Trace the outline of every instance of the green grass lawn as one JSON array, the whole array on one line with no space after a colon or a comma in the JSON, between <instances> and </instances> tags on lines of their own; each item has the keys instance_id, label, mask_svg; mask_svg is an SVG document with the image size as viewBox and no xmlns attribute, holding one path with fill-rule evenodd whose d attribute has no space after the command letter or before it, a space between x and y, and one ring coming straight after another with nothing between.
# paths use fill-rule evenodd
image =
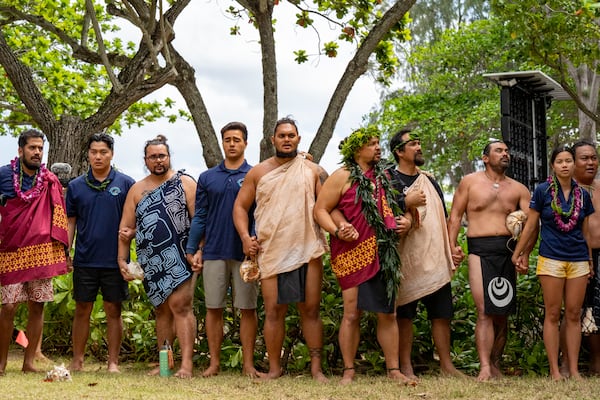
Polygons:
<instances>
[{"instance_id":1,"label":"green grass lawn","mask_svg":"<svg viewBox=\"0 0 600 400\"><path fill-rule=\"evenodd\" d=\"M234 372L224 372L213 378L202 378L198 369L192 379L183 380L171 377L147 376L149 366L145 364L121 364L121 374L106 373L106 364L87 359L84 372L74 373L71 382L44 382L45 372L53 368L54 363L37 363L41 372L24 374L20 371L23 353L19 350L11 350L6 376L0 377L0 386L3 399L108 399L112 400L121 399L233 399L242 400L265 399L311 399L334 400L358 399L362 400L383 399L558 399L600 399L600 378L587 378L582 382L568 381L555 383L544 377L507 377L485 383L477 383L474 378L447 378L434 375L423 375L416 387L407 387L391 381L382 376L368 376L360 373L355 383L348 386L338 386L339 376L331 376L328 384L315 383L308 375L286 375L275 381L264 382L251 379ZM67 366L69 359L55 359L58 364L64 361Z\"/></svg>"}]
</instances>

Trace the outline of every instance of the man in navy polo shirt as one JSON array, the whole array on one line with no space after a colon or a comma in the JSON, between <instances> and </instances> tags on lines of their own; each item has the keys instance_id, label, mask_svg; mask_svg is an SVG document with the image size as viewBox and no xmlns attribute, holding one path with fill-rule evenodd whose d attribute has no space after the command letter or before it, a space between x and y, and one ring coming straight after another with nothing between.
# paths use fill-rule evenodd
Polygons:
<instances>
[{"instance_id":1,"label":"man in navy polo shirt","mask_svg":"<svg viewBox=\"0 0 600 400\"><path fill-rule=\"evenodd\" d=\"M244 256L241 240L234 226L232 216L233 205L246 174L251 169L244 157L244 152L247 145L247 127L241 122L229 122L221 130L225 160L217 166L205 171L199 176L196 195L196 206L186 250L188 261L195 272L202 270L207 311L206 326L210 357L210 365L202 375L206 377L216 375L220 369L220 353L223 340L223 311L226 305L227 289L232 281L234 307L241 310L240 334L243 356L243 373L250 376L256 376L253 357L257 328L257 284L243 282L239 272ZM249 219L253 222L252 209L249 213ZM198 247L203 242L205 247Z\"/></svg>"},{"instance_id":2,"label":"man in navy polo shirt","mask_svg":"<svg viewBox=\"0 0 600 400\"><path fill-rule=\"evenodd\" d=\"M135 183L133 179L111 167L114 141L109 135L101 133L92 135L88 142L88 157L90 168L87 173L71 181L68 186L66 201L70 247L75 240L75 253L73 261L73 283L76 305L72 331L73 357L70 367L72 371L79 371L83 369L86 342L89 335L90 317L99 288L102 293L107 322L108 352L108 372L119 372L118 360L122 337L121 305L128 297L128 284L123 278L120 272L117 259L119 225L125 200L130 187Z\"/></svg>"}]
</instances>

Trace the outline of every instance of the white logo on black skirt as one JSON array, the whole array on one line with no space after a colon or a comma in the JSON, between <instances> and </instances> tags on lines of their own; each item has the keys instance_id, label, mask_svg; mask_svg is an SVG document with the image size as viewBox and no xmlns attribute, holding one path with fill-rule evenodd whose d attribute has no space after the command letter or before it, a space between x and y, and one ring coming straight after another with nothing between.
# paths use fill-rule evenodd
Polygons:
<instances>
[{"instance_id":1,"label":"white logo on black skirt","mask_svg":"<svg viewBox=\"0 0 600 400\"><path fill-rule=\"evenodd\" d=\"M487 290L489 298L493 305L499 308L503 308L509 305L513 299L514 295L514 291L510 281L503 277L497 277L489 282Z\"/></svg>"}]
</instances>

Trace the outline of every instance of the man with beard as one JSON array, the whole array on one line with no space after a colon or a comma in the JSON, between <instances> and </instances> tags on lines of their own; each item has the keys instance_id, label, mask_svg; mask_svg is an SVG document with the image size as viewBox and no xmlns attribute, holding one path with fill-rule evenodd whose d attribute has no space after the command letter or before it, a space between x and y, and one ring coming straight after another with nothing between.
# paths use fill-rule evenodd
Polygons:
<instances>
[{"instance_id":1,"label":"man with beard","mask_svg":"<svg viewBox=\"0 0 600 400\"><path fill-rule=\"evenodd\" d=\"M114 142L112 137L104 133L99 133L91 136L88 141L88 157L90 168L85 174L71 181L68 186L66 199L70 245L75 244L75 252L73 262L73 295L76 302L72 333L73 357L70 366L71 371L79 371L83 369L86 342L89 336L90 317L99 289L102 293L103 305L107 321L108 372L119 372L118 361L123 329L121 314L122 302L129 298L128 285L120 273L117 258L119 225L121 220L123 207L128 192L135 180L111 167L114 151Z\"/></svg>"},{"instance_id":2,"label":"man with beard","mask_svg":"<svg viewBox=\"0 0 600 400\"><path fill-rule=\"evenodd\" d=\"M132 236L128 233L135 229L137 258L144 271L144 286L149 299L155 308L157 338L159 348L167 342L172 343L177 336L181 350L181 365L175 376L182 378L192 377L192 359L196 328L196 319L193 313L192 302L196 276L192 271L186 260L185 248L189 233L191 217L194 213L196 182L181 171L175 172L171 168L169 147L164 136L158 135L155 139L147 141L145 147L145 164L151 174L133 185L129 191L124 206L120 227L118 259L119 267L124 279L128 281L133 279L128 267L129 250ZM155 369L149 374L156 374L160 371Z\"/></svg>"},{"instance_id":3,"label":"man with beard","mask_svg":"<svg viewBox=\"0 0 600 400\"><path fill-rule=\"evenodd\" d=\"M324 170L297 153L300 138L295 120L284 117L277 122L271 139L277 154L253 167L247 174L234 204L233 213L235 227L242 241L244 254L257 258L261 276L261 287L265 309L264 336L269 358L269 372L260 376L266 379L276 379L282 374L280 357L285 335L285 317L289 303L296 303L301 318L302 330L308 347L311 360L311 372L314 379L321 382L326 380L321 368L321 357L323 342L323 328L319 313L323 267L321 256L326 252L325 238L313 217L313 209L316 197L321 187ZM256 236L250 236L250 230L248 213L255 203Z\"/></svg>"},{"instance_id":4,"label":"man with beard","mask_svg":"<svg viewBox=\"0 0 600 400\"><path fill-rule=\"evenodd\" d=\"M37 345L42 335L44 303L53 300L52 277L67 273L66 247L68 243L67 222L62 187L58 178L41 163L43 155L44 134L36 130L27 130L20 135L18 141L18 156L7 165L0 168L0 278L2 305L0 312L0 376L5 373L9 346L14 327L14 318L19 304L27 301L28 311L28 321L26 331L30 345L25 348L22 372L35 372L34 359Z\"/></svg>"},{"instance_id":5,"label":"man with beard","mask_svg":"<svg viewBox=\"0 0 600 400\"><path fill-rule=\"evenodd\" d=\"M511 239L511 235L506 225L506 218L508 214L518 209L529 212L530 191L521 183L505 175L510 163L509 149L505 143L496 140L490 142L485 146L482 159L486 170L469 174L462 179L454 195L448 226L450 245L454 257L460 256L457 239L465 211L468 224L467 232L469 275L469 281L477 311L475 334L476 345L480 361L479 381L485 381L501 376L500 361L507 338L507 316L515 309L516 295L516 272L511 260L512 253L509 247Z\"/></svg>"},{"instance_id":6,"label":"man with beard","mask_svg":"<svg viewBox=\"0 0 600 400\"><path fill-rule=\"evenodd\" d=\"M363 128L354 132L340 144L344 166L335 171L324 184L315 206L315 217L320 226L330 233L331 247L331 266L338 279L342 292L344 310L339 332L339 341L344 365L341 384L351 384L355 374L354 362L360 341L360 318L363 311L377 312L377 337L384 354L388 377L406 383L411 382L400 372L398 356L399 335L394 310L394 303L400 276L400 261L397 248L399 231L393 210L395 204L392 199L390 183L381 162L380 133L374 128Z\"/></svg>"},{"instance_id":7,"label":"man with beard","mask_svg":"<svg viewBox=\"0 0 600 400\"><path fill-rule=\"evenodd\" d=\"M457 376L462 375L453 365L450 353L450 321L453 315L451 285L450 281L455 269L464 256L460 246L455 250L456 258L452 257L446 224L447 214L442 189L431 175L419 169L425 162L421 149L420 137L409 129L402 129L390 141L390 149L398 166L389 170L393 185L399 195L396 199L403 211L413 213L414 223L407 235L400 239L399 249L402 269L402 277L396 303L396 314L400 340L399 344L400 366L401 370L407 377L416 379L411 362L411 352L413 341L413 327L412 320L416 317L418 303L422 302L432 323L432 335L439 357L442 374Z\"/></svg>"}]
</instances>

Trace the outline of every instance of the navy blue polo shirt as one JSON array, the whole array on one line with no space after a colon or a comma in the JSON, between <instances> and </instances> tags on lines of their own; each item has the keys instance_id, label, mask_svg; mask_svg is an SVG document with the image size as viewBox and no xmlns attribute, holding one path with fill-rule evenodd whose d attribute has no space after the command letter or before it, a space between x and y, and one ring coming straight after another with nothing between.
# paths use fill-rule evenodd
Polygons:
<instances>
[{"instance_id":1,"label":"navy blue polo shirt","mask_svg":"<svg viewBox=\"0 0 600 400\"><path fill-rule=\"evenodd\" d=\"M190 234L186 248L186 254L194 254L197 250L199 241L205 236L205 241L203 253L203 260L219 260L234 259L240 261L244 259L241 240L234 226L232 213L235 200L246 175L252 167L245 161L237 170L228 170L223 162L199 175L196 194L195 212L191 225ZM253 208L249 213L250 226L253 226Z\"/></svg>"},{"instance_id":2,"label":"navy blue polo shirt","mask_svg":"<svg viewBox=\"0 0 600 400\"><path fill-rule=\"evenodd\" d=\"M547 258L562 261L585 261L589 260L588 248L582 232L582 225L584 218L593 213L594 209L589 194L586 190L582 190L583 194L583 205L576 225L570 232L564 232L559 229L554 219L554 214L551 207L552 196L551 195L548 182L543 182L537 186L533 194L530 204L530 208L540 212L541 229L540 233L541 239L539 250L539 254ZM577 184L572 179L572 189L569 196L569 203L565 200L561 189L558 194L563 211L568 211L570 202L574 195L574 189ZM562 222L568 222L564 217Z\"/></svg>"},{"instance_id":3,"label":"navy blue polo shirt","mask_svg":"<svg viewBox=\"0 0 600 400\"><path fill-rule=\"evenodd\" d=\"M13 185L13 174L12 169L10 164L0 167L0 194L8 198L12 198L16 197L16 192ZM33 179L35 175L30 176L23 172L21 183L21 191L25 192L33 187ZM49 170L48 173L52 173Z\"/></svg>"},{"instance_id":4,"label":"navy blue polo shirt","mask_svg":"<svg viewBox=\"0 0 600 400\"><path fill-rule=\"evenodd\" d=\"M112 168L108 176L110 182L104 190L93 189L86 183L86 175L90 183L95 186L99 186L101 182L97 181L89 170L87 174L77 177L69 183L66 198L66 212L68 217L76 217L75 253L73 263L74 267L87 267L118 268L117 258L118 244L118 231L124 204L128 191L135 182L132 178Z\"/></svg>"}]
</instances>

